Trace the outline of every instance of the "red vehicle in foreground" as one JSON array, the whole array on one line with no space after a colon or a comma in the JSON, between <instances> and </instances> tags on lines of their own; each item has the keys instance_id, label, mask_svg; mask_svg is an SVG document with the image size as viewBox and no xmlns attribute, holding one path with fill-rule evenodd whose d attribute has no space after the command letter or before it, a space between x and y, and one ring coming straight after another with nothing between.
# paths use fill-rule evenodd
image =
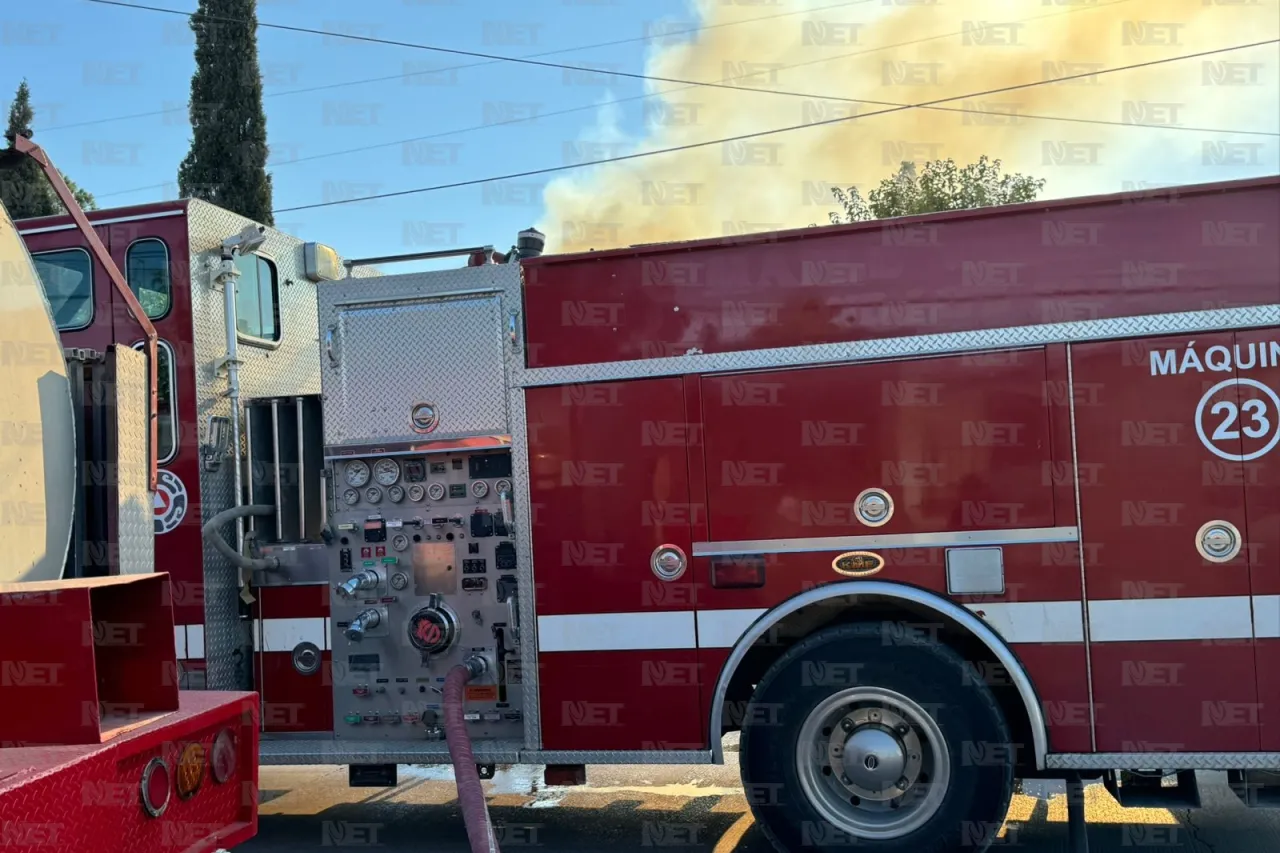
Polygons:
<instances>
[{"instance_id":1,"label":"red vehicle in foreground","mask_svg":"<svg viewBox=\"0 0 1280 853\"><path fill-rule=\"evenodd\" d=\"M721 763L723 735L740 730L742 773L758 819L781 850L837 849L857 839L885 851L982 849L995 837L1018 777L1101 778L1123 803L1198 804L1194 770L1224 770L1247 805L1274 803L1280 783L1280 323L1280 177L544 258L535 233L500 261L433 273L318 279L314 289L319 387L282 388L245 401L243 455L231 453L245 475L229 501L251 530L227 544L221 521L205 509L202 647L210 687L225 687L250 659L263 702L262 762L350 764L352 784L393 784L398 764L442 761L446 674L467 667L464 722L478 763L543 763L554 780L578 779L588 763ZM222 353L196 347L195 376L215 377Z\"/></svg>"},{"instance_id":2,"label":"red vehicle in foreground","mask_svg":"<svg viewBox=\"0 0 1280 853\"><path fill-rule=\"evenodd\" d=\"M7 851L89 850L105 853L163 850L204 853L232 847L255 835L257 827L257 782L258 700L252 692L178 691L170 587L167 575L145 574L79 580L0 585L0 650L0 845Z\"/></svg>"},{"instance_id":3,"label":"red vehicle in foreground","mask_svg":"<svg viewBox=\"0 0 1280 853\"><path fill-rule=\"evenodd\" d=\"M1 166L29 153L42 165L136 322L151 357L106 341L102 352L64 351L37 270L0 204L0 261L5 299L0 300L0 363L5 378L0 406L0 844L7 851L81 850L120 853L158 849L204 853L241 843L257 831L258 696L249 692L180 691L170 576L153 572L152 491L155 486L155 412L154 331L44 153L21 137L0 158ZM87 548L108 543L87 538L85 501L92 486L99 531L110 536L112 572L96 578L63 573Z\"/></svg>"}]
</instances>

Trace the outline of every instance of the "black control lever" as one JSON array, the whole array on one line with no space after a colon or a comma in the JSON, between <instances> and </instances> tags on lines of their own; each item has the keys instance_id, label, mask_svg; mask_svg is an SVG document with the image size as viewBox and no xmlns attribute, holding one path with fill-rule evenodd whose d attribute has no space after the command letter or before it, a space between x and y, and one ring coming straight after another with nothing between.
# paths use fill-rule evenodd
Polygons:
<instances>
[{"instance_id":1,"label":"black control lever","mask_svg":"<svg viewBox=\"0 0 1280 853\"><path fill-rule=\"evenodd\" d=\"M498 702L507 702L506 689L506 667L505 658L508 652L505 642L505 623L495 623L492 627L492 633L495 639L496 680L498 689Z\"/></svg>"},{"instance_id":2,"label":"black control lever","mask_svg":"<svg viewBox=\"0 0 1280 853\"><path fill-rule=\"evenodd\" d=\"M516 577L511 575L503 575L498 578L496 584L496 595L497 603L501 604L504 603L517 592L518 585Z\"/></svg>"}]
</instances>

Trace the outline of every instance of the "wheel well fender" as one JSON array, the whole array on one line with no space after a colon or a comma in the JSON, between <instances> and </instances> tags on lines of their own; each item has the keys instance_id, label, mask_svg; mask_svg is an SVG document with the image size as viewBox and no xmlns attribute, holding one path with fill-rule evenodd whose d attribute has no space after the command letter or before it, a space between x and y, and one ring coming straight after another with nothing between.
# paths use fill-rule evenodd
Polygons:
<instances>
[{"instance_id":1,"label":"wheel well fender","mask_svg":"<svg viewBox=\"0 0 1280 853\"><path fill-rule=\"evenodd\" d=\"M1025 712L1024 721L1033 746L1035 770L1043 770L1048 749L1047 727L1042 706L1033 684L1020 661L1000 635L972 611L929 590L900 583L880 581L855 581L827 584L807 590L760 614L735 642L720 671L711 701L709 728L714 763L723 763L722 736L726 704L733 688L749 688L750 668L741 666L753 650L770 650L770 662L782 656L789 644L833 623L856 621L861 616L892 614L913 619L926 619L944 624L952 635L962 637L1005 669L1016 709Z\"/></svg>"}]
</instances>

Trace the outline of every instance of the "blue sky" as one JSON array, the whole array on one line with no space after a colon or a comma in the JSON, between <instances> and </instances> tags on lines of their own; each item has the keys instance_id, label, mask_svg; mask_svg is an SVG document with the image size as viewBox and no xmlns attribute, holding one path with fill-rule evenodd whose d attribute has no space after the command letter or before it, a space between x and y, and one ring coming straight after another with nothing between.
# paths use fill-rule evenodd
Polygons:
<instances>
[{"instance_id":1,"label":"blue sky","mask_svg":"<svg viewBox=\"0 0 1280 853\"><path fill-rule=\"evenodd\" d=\"M628 39L628 43L560 53L547 60L693 80L732 79L760 93L699 88L670 96L669 105L696 100L695 120L646 125L646 107L664 102L635 100L603 109L602 103L680 86L508 63L448 70L484 60L270 29L258 33L277 209L472 179L808 122L811 108L850 109L826 98L878 98L883 103L913 102L1042 79L1043 67L1109 68L1278 36L1277 0L960 0L936 4L900 0L258 0L259 20L517 57ZM713 147L563 175L545 196L546 177L276 214L276 226L306 239L327 242L349 258L485 244L507 249L520 229L545 221L550 231L618 244L697 237L827 222L828 186L872 185L895 169L900 157L1004 158L1006 167L1048 179L1044 198L1273 174L1280 170L1280 50L1272 44L1207 60L1165 64L1069 86L1039 86L987 105L1013 110L1014 121L918 110L760 139L771 162L742 168ZM69 0L11 1L0 5L0 103L25 75L37 106L36 137L61 168L108 207L177 197L176 170L189 145L188 101L194 42L184 17ZM942 69L927 85L902 87L884 69L888 66ZM1021 112L1109 121L1111 125L1016 119ZM1004 22L978 40L970 32L978 16ZM663 35L709 23L695 47L680 48L694 37ZM197 0L149 0L155 4L191 12ZM803 100L768 92L768 88L820 94ZM497 126L491 122L532 115L538 120ZM103 123L101 119L160 112L164 114ZM379 82L295 92L372 78Z\"/></svg>"},{"instance_id":2,"label":"blue sky","mask_svg":"<svg viewBox=\"0 0 1280 853\"><path fill-rule=\"evenodd\" d=\"M497 118L550 112L643 93L642 82L503 63L407 77L405 73L483 61L422 51L263 29L258 34L277 208L511 172L565 162L565 146L593 122L593 110L526 123L475 130L406 147L393 144L356 154L298 162L300 158L483 125ZM194 66L192 37L185 18L69 0L48 0L39 4L8 4L0 16L0 101L6 102L23 75L28 79L37 111L35 136L63 170L107 207L176 197L176 169L188 148L190 131L185 107ZM534 0L469 3L462 0L259 0L259 20L516 56L642 36L654 26L695 26L682 1ZM277 215L277 225L297 235L330 243L347 256L393 253L486 243L509 248L518 231L536 222L542 205L541 181L526 181L487 190L475 187ZM634 43L555 56L552 60L642 71L648 44ZM291 90L378 77L397 79L294 95ZM168 109L164 115L60 129L64 125ZM154 4L193 11L195 0L156 0ZM640 122L640 107L633 104L622 120Z\"/></svg>"}]
</instances>

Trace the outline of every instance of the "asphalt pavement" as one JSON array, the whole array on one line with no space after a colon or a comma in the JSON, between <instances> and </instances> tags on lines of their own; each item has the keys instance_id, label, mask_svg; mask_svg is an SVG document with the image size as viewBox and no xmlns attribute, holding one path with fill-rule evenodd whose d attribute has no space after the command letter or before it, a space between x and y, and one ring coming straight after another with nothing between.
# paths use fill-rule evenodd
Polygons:
<instances>
[{"instance_id":1,"label":"asphalt pavement","mask_svg":"<svg viewBox=\"0 0 1280 853\"><path fill-rule=\"evenodd\" d=\"M491 812L503 851L533 848L580 853L638 853L662 846L709 853L772 853L772 848L754 825L738 782L734 753L726 766L600 766L589 768L586 786L550 789L543 784L540 767L499 768L492 781L485 782ZM468 849L449 768L401 766L396 788L348 788L346 767L321 766L261 767L260 829L256 839L236 849L238 853L278 853L326 848L372 848L393 853L465 853ZM1227 787L1224 773L1200 774L1203 808L1198 810L1122 809L1100 784L1085 789L1091 853L1252 853L1280 853L1280 811L1246 809ZM1065 792L1059 783L1027 783L1015 797L996 848L1039 853L1067 853Z\"/></svg>"}]
</instances>

